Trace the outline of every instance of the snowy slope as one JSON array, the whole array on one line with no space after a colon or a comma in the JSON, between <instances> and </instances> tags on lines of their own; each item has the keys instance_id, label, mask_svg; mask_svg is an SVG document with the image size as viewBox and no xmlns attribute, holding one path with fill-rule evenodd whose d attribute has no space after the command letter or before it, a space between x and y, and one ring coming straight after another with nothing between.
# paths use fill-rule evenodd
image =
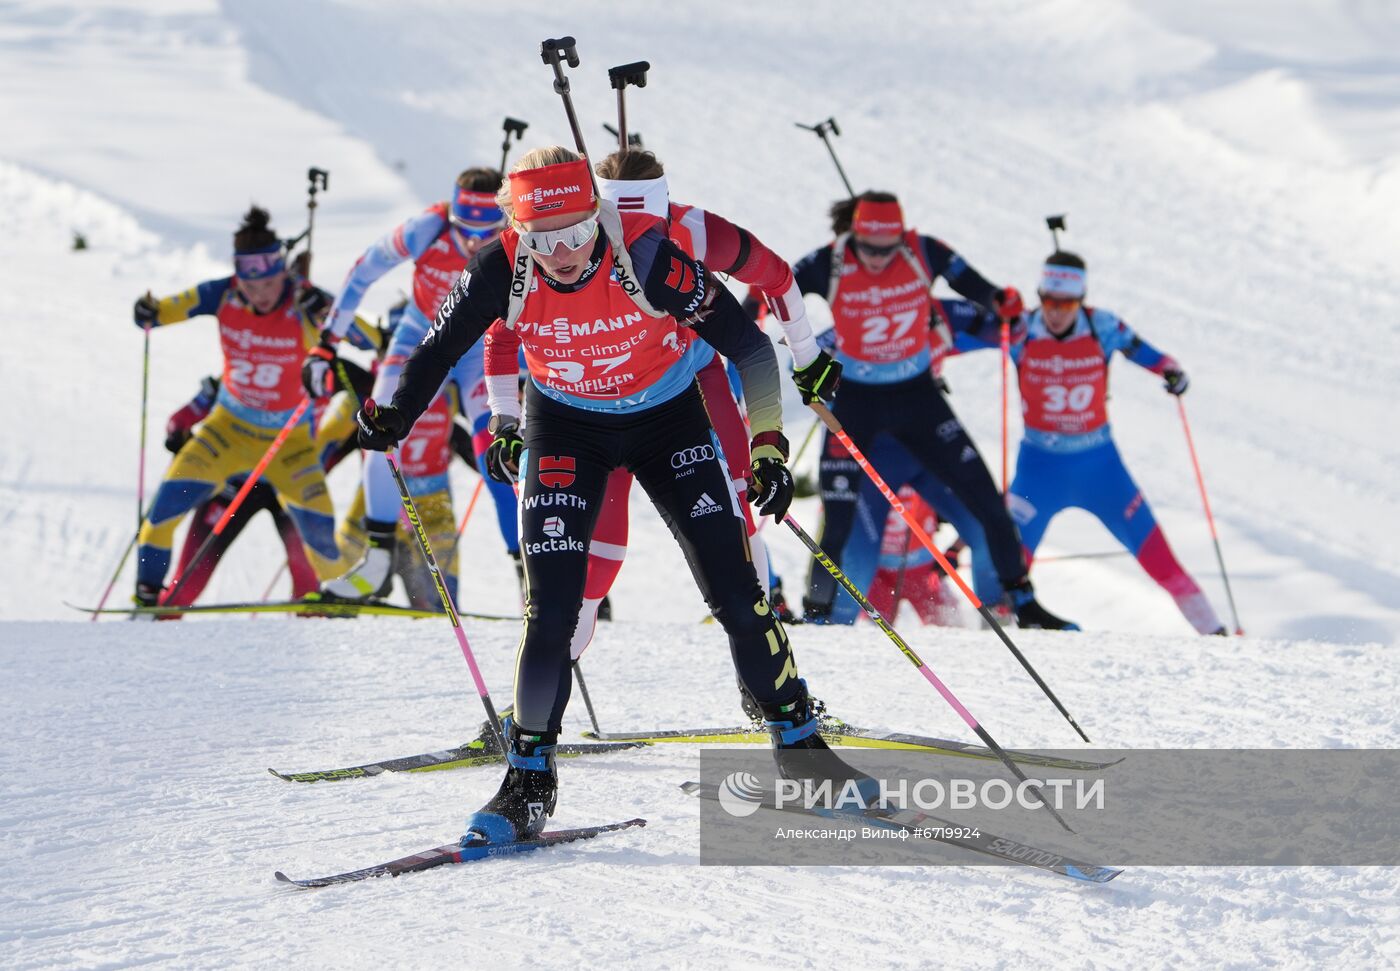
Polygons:
<instances>
[{"instance_id":1,"label":"snowy slope","mask_svg":"<svg viewBox=\"0 0 1400 971\"><path fill-rule=\"evenodd\" d=\"M822 214L840 186L818 143L791 123L838 117L841 158L856 184L896 189L917 226L949 241L992 278L1030 290L1048 242L1040 217L1068 210L1071 246L1091 260L1094 301L1117 311L1191 370L1190 411L1247 640L1197 640L1170 604L1126 558L1045 562L1035 574L1046 601L1092 633L1017 637L1099 744L1131 746L1380 746L1400 745L1394 644L1400 639L1400 447L1387 425L1400 372L1394 264L1400 196L1400 17L1386 5L990 0L973 5L794 3L660 8L634 0L522 11L438 2L99 0L81 4L18 2L0 7L0 262L1 378L13 410L0 435L0 666L5 850L0 877L0 963L14 967L257 966L293 959L350 966L661 964L1121 965L1399 963L1395 871L1368 869L1135 869L1104 889L1002 870L741 870L696 867L695 807L672 788L695 771L693 750L669 749L564 766L560 826L645 814L649 829L529 858L302 896L277 892L269 872L320 873L447 841L498 779L491 768L303 788L276 782L262 768L314 768L438 748L472 736L480 714L449 631L437 623L199 622L146 628L76 621L60 600L95 601L135 526L142 336L129 322L132 299L226 273L230 230L252 199L269 206L285 236L301 231L307 165L333 173L317 217L315 278L332 289L369 241L443 192L462 166L498 160L502 115L529 120L526 146L571 140L536 47L549 34L574 33L584 61L574 84L590 147L601 153L613 107L604 68L645 57L654 65L647 89L629 92L629 119L668 165L675 195L738 219L793 259L828 238ZM614 593L620 622L601 633L587 664L605 727L619 730L735 718L727 656L655 515L634 495L633 552ZM1112 407L1119 444L1181 557L1224 607L1175 408L1155 379L1119 361ZM959 737L965 730L867 625L854 631L793 630L804 673L843 717L878 727ZM1068 730L987 634L916 630L910 638L1006 745L1064 745ZM152 335L147 490L165 467L162 423L218 362L213 328L196 322ZM980 354L949 365L955 404L994 466L999 454L997 360ZM258 595L281 560L271 528L256 522L210 584L209 599ZM476 516L468 607L501 609L514 587L493 526ZM507 699L515 626L468 625L497 704ZM1110 550L1113 540L1085 515L1068 514L1049 532L1046 554ZM799 546L770 527L770 543L793 591L805 570ZM380 311L407 280L402 272L376 286L365 306ZM337 498L351 491L350 469L331 480ZM555 907L547 936L535 908ZM93 248L69 251L73 230Z\"/></svg>"}]
</instances>

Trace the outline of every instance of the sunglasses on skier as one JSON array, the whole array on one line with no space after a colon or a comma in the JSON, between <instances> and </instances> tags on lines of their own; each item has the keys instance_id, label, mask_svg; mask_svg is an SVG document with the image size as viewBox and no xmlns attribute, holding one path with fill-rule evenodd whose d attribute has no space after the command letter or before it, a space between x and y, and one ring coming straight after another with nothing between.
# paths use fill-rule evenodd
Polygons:
<instances>
[{"instance_id":1,"label":"sunglasses on skier","mask_svg":"<svg viewBox=\"0 0 1400 971\"><path fill-rule=\"evenodd\" d=\"M519 237L522 243L531 250L541 255L551 255L561 242L569 251L578 251L590 243L595 236L598 226L597 216L594 214L580 222L560 229L530 232L518 227Z\"/></svg>"},{"instance_id":2,"label":"sunglasses on skier","mask_svg":"<svg viewBox=\"0 0 1400 971\"><path fill-rule=\"evenodd\" d=\"M279 247L276 251L234 254L235 275L241 280L257 280L269 278L281 273L285 270L285 261Z\"/></svg>"},{"instance_id":3,"label":"sunglasses on skier","mask_svg":"<svg viewBox=\"0 0 1400 971\"><path fill-rule=\"evenodd\" d=\"M1042 308L1053 310L1068 310L1072 309L1081 303L1081 297L1065 296L1054 296L1042 294L1040 296Z\"/></svg>"},{"instance_id":4,"label":"sunglasses on skier","mask_svg":"<svg viewBox=\"0 0 1400 971\"><path fill-rule=\"evenodd\" d=\"M451 223L453 228L467 238L483 242L493 239L500 231L502 227L501 223L494 223L485 225L468 223L453 217Z\"/></svg>"},{"instance_id":5,"label":"sunglasses on skier","mask_svg":"<svg viewBox=\"0 0 1400 971\"><path fill-rule=\"evenodd\" d=\"M855 249L861 254L872 257L882 257L894 254L902 246L902 241L882 246L877 245L858 239L854 241Z\"/></svg>"}]
</instances>

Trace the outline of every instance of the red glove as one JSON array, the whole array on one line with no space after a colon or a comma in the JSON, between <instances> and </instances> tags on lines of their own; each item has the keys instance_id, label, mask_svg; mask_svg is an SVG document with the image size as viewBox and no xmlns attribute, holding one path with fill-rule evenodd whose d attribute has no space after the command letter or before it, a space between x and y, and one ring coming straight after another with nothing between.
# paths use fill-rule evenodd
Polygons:
<instances>
[{"instance_id":1,"label":"red glove","mask_svg":"<svg viewBox=\"0 0 1400 971\"><path fill-rule=\"evenodd\" d=\"M1010 320L1021 316L1024 312L1024 307L1021 295L1015 287L1007 287L997 291L994 295L994 305L999 317L1004 320Z\"/></svg>"},{"instance_id":2,"label":"red glove","mask_svg":"<svg viewBox=\"0 0 1400 971\"><path fill-rule=\"evenodd\" d=\"M167 422L165 446L169 452L177 453L192 436L192 428L206 417L210 409L200 407L197 399L187 404L171 415Z\"/></svg>"}]
</instances>

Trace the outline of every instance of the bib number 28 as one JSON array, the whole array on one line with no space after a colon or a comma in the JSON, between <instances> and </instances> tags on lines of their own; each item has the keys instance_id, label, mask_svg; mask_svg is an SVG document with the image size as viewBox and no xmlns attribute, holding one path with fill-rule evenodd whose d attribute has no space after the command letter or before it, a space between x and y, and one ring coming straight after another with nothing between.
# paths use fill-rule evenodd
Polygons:
<instances>
[{"instance_id":1,"label":"bib number 28","mask_svg":"<svg viewBox=\"0 0 1400 971\"><path fill-rule=\"evenodd\" d=\"M230 377L234 383L254 386L259 388L270 389L278 387L283 373L283 365L272 363L256 364L250 361L241 360L232 362Z\"/></svg>"}]
</instances>

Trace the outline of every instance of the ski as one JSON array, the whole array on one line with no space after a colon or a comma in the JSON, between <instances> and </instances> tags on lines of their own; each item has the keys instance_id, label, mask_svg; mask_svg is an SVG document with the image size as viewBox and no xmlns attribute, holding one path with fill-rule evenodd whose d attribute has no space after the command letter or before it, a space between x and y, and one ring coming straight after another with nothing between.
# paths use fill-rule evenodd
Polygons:
<instances>
[{"instance_id":1,"label":"ski","mask_svg":"<svg viewBox=\"0 0 1400 971\"><path fill-rule=\"evenodd\" d=\"M953 740L899 733L883 733L848 725L836 719L826 719L821 734L829 744L855 748L916 751L983 760L997 760L997 755L985 747ZM648 732L622 733L585 731L582 735L591 739L614 742L635 741L650 743L727 744L770 744L768 733L749 727L667 730ZM1006 750L1011 759L1020 764L1071 771L1098 771L1118 764L1123 758L1108 762L1086 761L1025 751Z\"/></svg>"},{"instance_id":2,"label":"ski","mask_svg":"<svg viewBox=\"0 0 1400 971\"><path fill-rule=\"evenodd\" d=\"M100 609L81 606L64 601L65 606L89 614L132 614L162 617L180 616L188 614L223 614L293 613L309 617L325 617L390 616L416 619L445 617L441 611L425 610L374 601L362 603L323 601L277 601L204 604L185 606L165 606L104 608ZM458 611L461 618L495 621L519 620L520 616L464 612Z\"/></svg>"},{"instance_id":3,"label":"ski","mask_svg":"<svg viewBox=\"0 0 1400 971\"><path fill-rule=\"evenodd\" d=\"M443 865L463 863L536 850L564 843L593 838L603 834L646 825L646 819L635 818L626 821L604 825L546 832L536 837L503 844L476 844L464 846L459 843L448 844L370 867L324 877L305 879L292 879L279 870L273 874L278 881L301 888L315 888L347 883L383 876L397 877L401 874L420 871Z\"/></svg>"},{"instance_id":4,"label":"ski","mask_svg":"<svg viewBox=\"0 0 1400 971\"><path fill-rule=\"evenodd\" d=\"M387 772L417 772L443 770L502 763L505 758L494 745L478 739L457 748L397 758L337 769L292 773L285 773L269 767L268 772L283 781L308 783L372 777ZM640 740L631 741L560 744L556 751L557 756L568 758L584 755L603 754L646 747L648 743Z\"/></svg>"},{"instance_id":5,"label":"ski","mask_svg":"<svg viewBox=\"0 0 1400 971\"><path fill-rule=\"evenodd\" d=\"M977 853L1044 870L1084 882L1107 883L1122 873L1121 869L1085 863L1063 855L979 830L977 835L957 835L956 831L969 828L918 811L814 809L796 805L778 806L766 798L759 806L768 810L795 813L827 819L857 821L888 829L907 832L910 836L960 847ZM719 801L718 787L693 781L681 784L682 791L701 798ZM942 831L948 829L955 831L944 835Z\"/></svg>"}]
</instances>

